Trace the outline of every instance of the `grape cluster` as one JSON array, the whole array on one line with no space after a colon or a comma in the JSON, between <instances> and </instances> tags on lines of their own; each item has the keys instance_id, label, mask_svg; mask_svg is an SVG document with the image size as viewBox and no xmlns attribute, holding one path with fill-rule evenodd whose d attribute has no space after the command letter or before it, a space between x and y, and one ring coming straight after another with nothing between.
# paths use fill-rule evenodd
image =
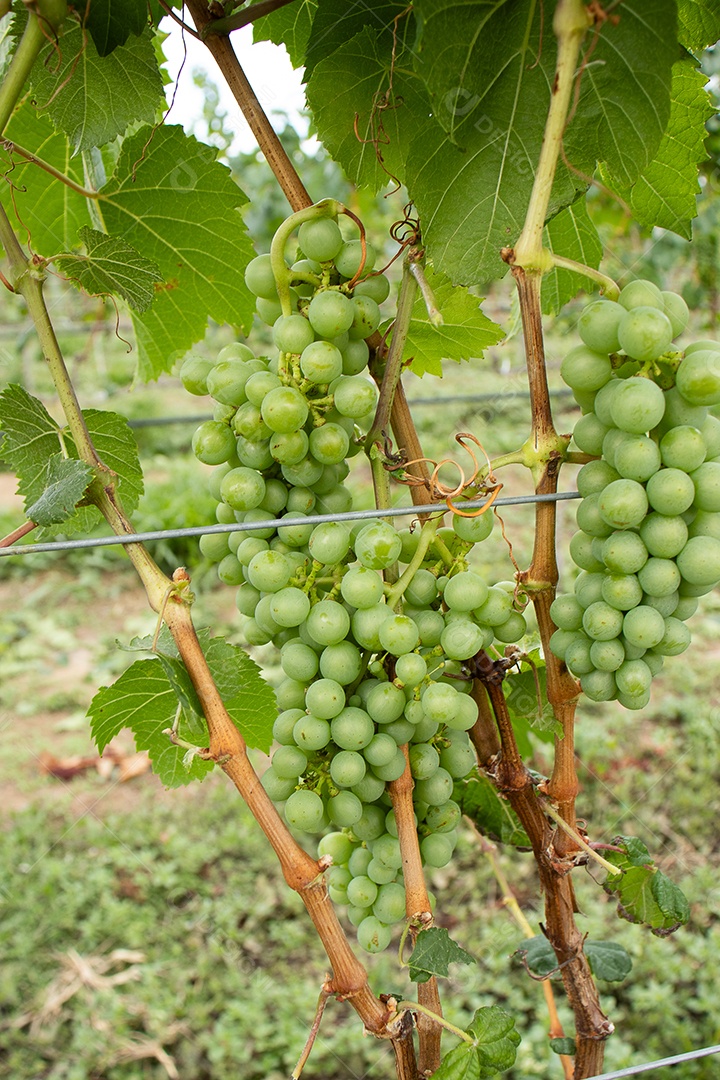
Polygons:
<instances>
[{"instance_id":1,"label":"grape cluster","mask_svg":"<svg viewBox=\"0 0 720 1080\"><path fill-rule=\"evenodd\" d=\"M215 418L198 427L192 443L199 460L216 467L210 481L218 501L218 522L269 520L282 516L299 523L201 538L201 551L217 565L220 580L235 586L247 644L277 646L284 678L276 690L279 713L273 728L277 748L262 783L294 829L321 836L319 854L333 857L328 877L332 899L347 906L361 946L372 953L388 946L393 924L406 916L400 849L387 784L403 775L408 753L421 856L428 867L444 867L453 855L461 809L452 799L454 782L471 771L475 757L467 733L479 716L462 664L494 642L517 642L526 631L524 616L515 607L512 585L491 587L467 568L466 555L492 531L493 516L456 517L453 529L439 529L403 590L393 595L382 574L397 563L408 565L418 550L419 532L398 531L385 522L302 524L310 513L339 514L352 508L347 459L363 446L359 425L367 424L376 404L375 386L364 374L368 359L367 336L379 325L379 305L389 293L386 278L370 273L374 255L366 248L365 276L355 284L363 256L360 241L344 241L336 222L327 218L304 223L297 234L302 256L289 268L293 313L282 315L270 256L259 255L245 274L260 316L272 325L279 356L259 359L242 343L223 348L215 364L192 357L183 364L180 378L191 393L212 395L216 402Z\"/></svg>"},{"instance_id":2,"label":"grape cluster","mask_svg":"<svg viewBox=\"0 0 720 1080\"><path fill-rule=\"evenodd\" d=\"M651 679L661 669L665 657L681 654L691 643L686 620L697 610L697 598L720 583L720 422L708 409L720 403L720 343L700 340L678 353L671 343L688 325L688 309L680 295L660 291L652 282L637 280L622 289L618 302L598 300L585 307L578 324L583 344L571 350L562 362L562 375L584 410L572 436L578 449L595 458L580 469L577 481L582 500L577 511L578 531L570 542L570 553L580 571L573 594L556 597L550 612L558 629L550 641L553 651L579 679L584 692L595 701L617 700L629 709L642 709L649 700Z\"/></svg>"}]
</instances>

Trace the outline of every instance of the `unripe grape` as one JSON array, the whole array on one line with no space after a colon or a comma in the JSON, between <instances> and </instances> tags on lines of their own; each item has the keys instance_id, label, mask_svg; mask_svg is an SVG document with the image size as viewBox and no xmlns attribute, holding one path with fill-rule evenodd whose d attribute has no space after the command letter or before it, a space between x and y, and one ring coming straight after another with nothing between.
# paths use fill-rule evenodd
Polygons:
<instances>
[{"instance_id":1,"label":"unripe grape","mask_svg":"<svg viewBox=\"0 0 720 1080\"><path fill-rule=\"evenodd\" d=\"M664 311L664 303L661 291L650 281L643 279L636 279L622 289L617 301L628 310L641 306L649 306Z\"/></svg>"},{"instance_id":2,"label":"unripe grape","mask_svg":"<svg viewBox=\"0 0 720 1080\"><path fill-rule=\"evenodd\" d=\"M303 252L309 259L321 262L333 260L343 246L342 234L336 222L330 216L307 221L302 224L298 231L298 242Z\"/></svg>"}]
</instances>

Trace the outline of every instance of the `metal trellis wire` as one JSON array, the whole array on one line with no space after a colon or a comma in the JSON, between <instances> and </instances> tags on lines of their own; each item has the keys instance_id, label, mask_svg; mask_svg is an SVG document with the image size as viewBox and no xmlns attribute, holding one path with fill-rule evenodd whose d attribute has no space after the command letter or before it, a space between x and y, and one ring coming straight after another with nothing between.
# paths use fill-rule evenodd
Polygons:
<instances>
[{"instance_id":1,"label":"metal trellis wire","mask_svg":"<svg viewBox=\"0 0 720 1080\"><path fill-rule=\"evenodd\" d=\"M720 1045L715 1045L676 1055L606 1073L596 1077L595 1080L621 1080L626 1077L635 1076L653 1069L671 1066L720 1053Z\"/></svg>"},{"instance_id":2,"label":"metal trellis wire","mask_svg":"<svg viewBox=\"0 0 720 1080\"><path fill-rule=\"evenodd\" d=\"M171 538L199 536L213 533L250 532L275 527L290 527L294 525L314 525L331 522L374 520L379 518L423 515L436 512L445 513L450 512L446 503L435 503L407 507L375 508L335 514L308 515L303 517L268 518L259 520L151 531L138 533L13 546L0 549L0 557L55 551L70 551L79 549L147 542ZM513 496L493 500L492 507L572 500L582 497L575 491L541 495ZM463 509L481 509L489 502L487 498L462 502Z\"/></svg>"}]
</instances>

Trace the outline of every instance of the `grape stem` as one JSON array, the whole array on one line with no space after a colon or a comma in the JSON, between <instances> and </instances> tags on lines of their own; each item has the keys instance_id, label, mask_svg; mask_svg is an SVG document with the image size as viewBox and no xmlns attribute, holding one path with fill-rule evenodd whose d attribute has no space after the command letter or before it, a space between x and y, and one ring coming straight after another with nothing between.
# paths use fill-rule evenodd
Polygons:
<instances>
[{"instance_id":1,"label":"grape stem","mask_svg":"<svg viewBox=\"0 0 720 1080\"><path fill-rule=\"evenodd\" d=\"M397 604L401 599L410 584L425 558L429 547L436 538L438 520L428 521L423 525L417 548L410 562L400 578L388 592L386 600L387 605L394 610Z\"/></svg>"},{"instance_id":2,"label":"grape stem","mask_svg":"<svg viewBox=\"0 0 720 1080\"><path fill-rule=\"evenodd\" d=\"M606 860L584 840L577 830L571 828L549 801L546 800L542 802L544 812L554 820L560 827L564 831L574 839L578 846L609 873L613 875L621 875L623 871Z\"/></svg>"},{"instance_id":3,"label":"grape stem","mask_svg":"<svg viewBox=\"0 0 720 1080\"><path fill-rule=\"evenodd\" d=\"M37 14L28 8L28 20L21 39L15 51L8 69L0 85L0 133L4 132L16 105L19 100L36 59L47 39Z\"/></svg>"},{"instance_id":4,"label":"grape stem","mask_svg":"<svg viewBox=\"0 0 720 1080\"><path fill-rule=\"evenodd\" d=\"M389 426L393 403L402 372L403 353L409 330L413 306L418 286L410 268L414 250L412 248L405 262L398 300L397 313L392 329L392 340L387 354L375 416L366 440L366 454L373 445L383 439Z\"/></svg>"},{"instance_id":5,"label":"grape stem","mask_svg":"<svg viewBox=\"0 0 720 1080\"><path fill-rule=\"evenodd\" d=\"M77 183L65 174L44 160L13 141L9 140L3 140L3 147L9 155L16 154L30 163L37 166L78 194L88 199L97 200L103 197L101 193L92 189L86 188Z\"/></svg>"},{"instance_id":6,"label":"grape stem","mask_svg":"<svg viewBox=\"0 0 720 1080\"><path fill-rule=\"evenodd\" d=\"M396 1005L398 1012L406 1010L414 1012L418 1011L425 1015L434 1023L450 1031L463 1041L472 1046L477 1046L476 1040L466 1032L426 1007L411 1001L401 1001Z\"/></svg>"},{"instance_id":7,"label":"grape stem","mask_svg":"<svg viewBox=\"0 0 720 1080\"><path fill-rule=\"evenodd\" d=\"M552 265L559 269L565 269L586 277L598 283L602 286L605 295L609 300L617 301L620 289L614 280L600 271L574 260L551 253Z\"/></svg>"},{"instance_id":8,"label":"grape stem","mask_svg":"<svg viewBox=\"0 0 720 1080\"><path fill-rule=\"evenodd\" d=\"M293 312L290 293L290 285L293 275L285 260L285 247L292 233L304 222L327 217L334 218L344 207L334 199L326 199L297 211L286 219L275 233L272 241L270 255L272 272L275 279L283 315L288 316Z\"/></svg>"}]
</instances>

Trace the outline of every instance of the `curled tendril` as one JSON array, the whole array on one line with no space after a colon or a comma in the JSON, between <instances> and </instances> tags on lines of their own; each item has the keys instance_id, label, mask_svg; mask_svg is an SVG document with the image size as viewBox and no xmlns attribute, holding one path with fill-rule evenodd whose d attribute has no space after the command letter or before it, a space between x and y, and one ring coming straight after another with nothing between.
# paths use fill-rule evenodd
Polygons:
<instances>
[{"instance_id":1,"label":"curled tendril","mask_svg":"<svg viewBox=\"0 0 720 1080\"><path fill-rule=\"evenodd\" d=\"M405 467L423 463L434 467L429 480L406 474L401 482L409 486L423 486L429 489L434 500L444 500L452 513L464 517L477 517L486 512L492 505L502 489L502 484L494 475L491 462L481 442L473 434L464 432L456 435L455 440L470 457L473 465L472 474L466 478L465 471L454 458L445 458L439 462L423 457L404 462ZM488 499L482 507L470 511L462 510L452 502L470 487L476 487L488 494ZM439 480L439 470L446 465L450 465L456 468L459 474L459 481L453 487ZM482 479L478 480L479 475L484 467L479 464L477 455L470 445L466 445L469 440L482 452L486 462L486 473Z\"/></svg>"}]
</instances>

